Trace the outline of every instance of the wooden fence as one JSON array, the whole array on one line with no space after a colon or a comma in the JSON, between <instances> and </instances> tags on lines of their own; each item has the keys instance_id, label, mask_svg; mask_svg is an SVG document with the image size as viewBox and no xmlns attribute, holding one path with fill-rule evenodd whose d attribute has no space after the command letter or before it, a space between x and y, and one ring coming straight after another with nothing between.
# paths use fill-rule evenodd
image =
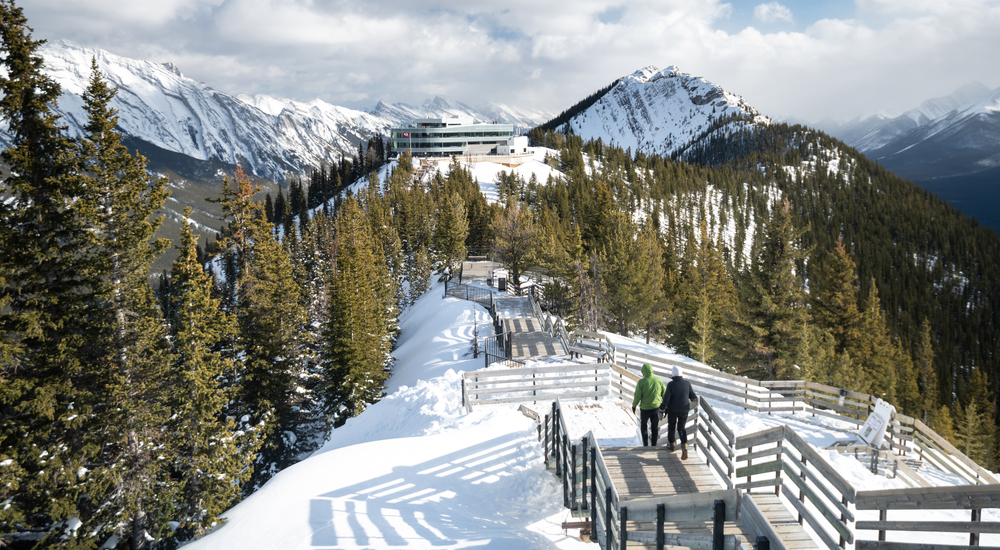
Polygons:
<instances>
[{"instance_id":1,"label":"wooden fence","mask_svg":"<svg viewBox=\"0 0 1000 550\"><path fill-rule=\"evenodd\" d=\"M879 521L857 521L855 527L859 530L872 530L878 532L878 540L859 540L855 545L855 550L953 550L979 547L980 533L1000 534L1000 522L983 522L982 509L1000 509L1000 493L995 486L981 486L936 487L928 488L894 490L858 491L855 502L857 510L879 510ZM893 542L885 540L889 531L916 532L969 533L969 546L937 544L923 542L917 543ZM967 510L970 514L970 521L890 521L887 516L889 510Z\"/></svg>"},{"instance_id":2,"label":"wooden fence","mask_svg":"<svg viewBox=\"0 0 1000 550\"><path fill-rule=\"evenodd\" d=\"M484 370L464 372L462 382L463 404L470 411L475 405L484 404L536 402L542 401L547 402L557 398L595 398L608 395L610 383L607 365L583 364L528 368Z\"/></svg>"},{"instance_id":3,"label":"wooden fence","mask_svg":"<svg viewBox=\"0 0 1000 550\"><path fill-rule=\"evenodd\" d=\"M700 395L708 395L715 401L757 412L775 413L780 412L803 413L803 418L818 416L832 418L858 426L862 425L874 408L876 396L808 381L797 380L763 381L716 370L693 361L679 361L666 357L648 354L613 345L602 334L574 331L571 337L573 347L606 350L610 362L638 374L643 363L650 363L656 375L669 378L673 365L682 368L685 376ZM897 413L887 429L885 440L892 452L903 457L914 455L943 471L956 474L970 484L1000 484L998 479L917 419Z\"/></svg>"},{"instance_id":4,"label":"wooden fence","mask_svg":"<svg viewBox=\"0 0 1000 550\"><path fill-rule=\"evenodd\" d=\"M749 492L763 488L786 497L797 513L800 524L806 522L830 549L842 548L855 539L850 524L855 519L847 504L854 502L856 492L853 486L839 474L835 468L787 425L773 428L735 438L733 450L746 452L735 457L735 488ZM840 535L839 542L834 540L828 532L827 525Z\"/></svg>"}]
</instances>

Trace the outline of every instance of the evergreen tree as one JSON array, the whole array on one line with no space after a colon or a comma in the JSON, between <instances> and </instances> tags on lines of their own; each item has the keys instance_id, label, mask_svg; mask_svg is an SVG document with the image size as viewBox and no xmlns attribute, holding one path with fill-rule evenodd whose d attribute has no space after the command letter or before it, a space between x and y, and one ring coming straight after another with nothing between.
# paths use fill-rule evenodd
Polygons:
<instances>
[{"instance_id":1,"label":"evergreen tree","mask_svg":"<svg viewBox=\"0 0 1000 550\"><path fill-rule=\"evenodd\" d=\"M240 405L239 416L248 416L252 423L263 425L262 435L265 439L248 490L261 485L276 472L292 463L300 450L294 443L306 443L296 436L305 413L297 403L305 397L296 391L296 379L302 367L299 357L305 317L288 253L275 239L264 217L261 204L252 199L260 189L252 184L241 168L237 168L232 180L224 178L220 200L225 219L230 221L229 230L223 235L222 248L235 266L235 312L238 330L237 346L241 353L241 384L237 401Z\"/></svg>"},{"instance_id":2,"label":"evergreen tree","mask_svg":"<svg viewBox=\"0 0 1000 550\"><path fill-rule=\"evenodd\" d=\"M148 449L157 449L160 456L171 456L174 452L162 428L170 418L169 396L173 388L167 381L170 357L163 322L148 279L153 260L167 247L167 240L152 238L163 219L150 220L167 199L166 179L150 181L144 157L131 157L116 130L118 113L108 106L116 93L102 79L94 59L90 83L83 96L88 119L81 145L83 193L75 206L88 225L89 246L80 256L93 259L87 267L94 282L87 333L88 365L93 368L100 402L94 409L102 424L91 433L100 452L93 459L86 490L89 497L106 503L81 527L84 532L114 531L133 548L148 548L150 536L161 539L169 531L170 495L174 490L169 480L169 460L158 460Z\"/></svg>"},{"instance_id":3,"label":"evergreen tree","mask_svg":"<svg viewBox=\"0 0 1000 550\"><path fill-rule=\"evenodd\" d=\"M465 244L469 229L465 206L465 202L457 192L451 194L441 208L435 232L435 241L437 249L444 259L445 265L450 268L454 268L464 259L466 248Z\"/></svg>"},{"instance_id":4,"label":"evergreen tree","mask_svg":"<svg viewBox=\"0 0 1000 550\"><path fill-rule=\"evenodd\" d=\"M858 308L858 279L854 262L847 251L842 238L838 238L835 248L828 256L826 260L818 269L813 286L815 290L811 300L813 318L816 323L831 331L836 341L836 353L854 353L862 337L862 316Z\"/></svg>"},{"instance_id":5,"label":"evergreen tree","mask_svg":"<svg viewBox=\"0 0 1000 550\"><path fill-rule=\"evenodd\" d=\"M759 241L755 246L750 272L740 288L740 311L735 323L736 337L729 343L736 352L736 358L744 374L769 379L780 379L794 376L795 366L804 359L804 326L808 321L802 280L796 269L796 261L802 258L803 253L796 243L801 234L793 228L790 205L786 200L783 205L775 208Z\"/></svg>"},{"instance_id":6,"label":"evergreen tree","mask_svg":"<svg viewBox=\"0 0 1000 550\"><path fill-rule=\"evenodd\" d=\"M628 335L639 326L644 326L655 297L655 289L662 281L662 270L659 263L661 254L658 246L643 246L637 238L635 225L624 212L614 212L611 218L611 225L607 230L608 239L601 248L601 262L604 267L604 286L607 290L606 299L607 308L620 334ZM648 272L654 265L658 273Z\"/></svg>"},{"instance_id":7,"label":"evergreen tree","mask_svg":"<svg viewBox=\"0 0 1000 550\"><path fill-rule=\"evenodd\" d=\"M922 324L920 333L913 354L913 359L918 377L920 392L923 398L922 405L922 417L925 424L929 421L927 416L939 407L938 393L939 389L936 370L933 363L934 355L930 321L926 317Z\"/></svg>"},{"instance_id":8,"label":"evergreen tree","mask_svg":"<svg viewBox=\"0 0 1000 550\"><path fill-rule=\"evenodd\" d=\"M183 482L176 519L181 524L174 536L180 540L199 537L221 520L218 516L240 498L242 486L248 481L260 442L257 427L244 423L237 424L233 417L226 415L230 400L235 398L237 368L231 353L224 353L223 348L235 337L237 330L234 318L220 308L220 301L212 296L212 282L198 261L196 251L196 238L191 232L189 207L181 231L180 254L173 266L171 278L177 291L171 298L173 315L170 319L172 341L175 350L172 377L177 388L184 388L173 395L172 447L177 450L173 468Z\"/></svg>"},{"instance_id":9,"label":"evergreen tree","mask_svg":"<svg viewBox=\"0 0 1000 550\"><path fill-rule=\"evenodd\" d=\"M21 9L9 0L0 0L0 113L11 134L10 146L1 155L10 172L0 191L11 199L0 201L0 329L0 460L7 465L0 469L0 535L19 529L47 531L59 522L81 515L77 473L96 454L87 435L93 423L94 386L81 351L92 280L84 279L86 258L76 254L86 239L85 226L72 205L81 192L79 179L72 178L75 168L74 149L52 110L61 92L57 83L42 72L43 59L37 53L42 42L33 40ZM56 527L40 544L55 544L69 529Z\"/></svg>"},{"instance_id":10,"label":"evergreen tree","mask_svg":"<svg viewBox=\"0 0 1000 550\"><path fill-rule=\"evenodd\" d=\"M516 206L506 210L496 219L491 227L494 238L491 248L494 258L505 266L510 272L510 284L514 285L516 292L520 292L520 278L534 258L538 242L538 230L531 219L530 212Z\"/></svg>"},{"instance_id":11,"label":"evergreen tree","mask_svg":"<svg viewBox=\"0 0 1000 550\"><path fill-rule=\"evenodd\" d=\"M326 411L335 426L341 426L347 419L362 413L368 405L380 400L390 369L391 336L388 332L389 322L387 315L393 305L384 289L389 283L389 277L381 250L372 235L368 221L356 200L350 196L342 205L337 218L337 248L334 268L330 275L331 298L327 324L323 331L325 343L321 353L324 364L322 391L326 398Z\"/></svg>"}]
</instances>

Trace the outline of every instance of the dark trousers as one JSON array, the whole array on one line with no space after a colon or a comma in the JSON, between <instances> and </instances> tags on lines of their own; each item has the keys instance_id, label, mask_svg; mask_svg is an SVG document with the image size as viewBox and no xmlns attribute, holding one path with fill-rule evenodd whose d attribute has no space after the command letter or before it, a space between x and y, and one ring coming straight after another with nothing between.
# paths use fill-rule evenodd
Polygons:
<instances>
[{"instance_id":1,"label":"dark trousers","mask_svg":"<svg viewBox=\"0 0 1000 550\"><path fill-rule=\"evenodd\" d=\"M651 445L656 447L658 436L660 415L659 414L659 409L652 409L650 410L641 410L640 419L641 417L641 437L643 446L648 446L648 441L651 436ZM647 436L647 427L651 427L650 436Z\"/></svg>"},{"instance_id":2,"label":"dark trousers","mask_svg":"<svg viewBox=\"0 0 1000 550\"><path fill-rule=\"evenodd\" d=\"M681 413L668 412L668 442L672 444L675 439L675 429L679 436L681 444L684 445L687 443L686 420L688 416L688 411Z\"/></svg>"}]
</instances>

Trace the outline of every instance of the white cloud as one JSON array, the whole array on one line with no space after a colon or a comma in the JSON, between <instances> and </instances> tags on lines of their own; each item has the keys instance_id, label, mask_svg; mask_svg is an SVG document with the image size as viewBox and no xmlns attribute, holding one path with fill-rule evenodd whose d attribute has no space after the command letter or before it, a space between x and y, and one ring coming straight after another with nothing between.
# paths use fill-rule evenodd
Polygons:
<instances>
[{"instance_id":1,"label":"white cloud","mask_svg":"<svg viewBox=\"0 0 1000 550\"><path fill-rule=\"evenodd\" d=\"M792 14L789 8L777 2L771 2L764 4L760 4L754 7L754 18L761 23L771 23L779 21L783 21L789 23L793 22Z\"/></svg>"},{"instance_id":2,"label":"white cloud","mask_svg":"<svg viewBox=\"0 0 1000 550\"><path fill-rule=\"evenodd\" d=\"M828 115L852 116L885 108L908 107L972 81L1000 86L1000 66L993 57L1000 48L1000 0L856 0L853 18L800 21L798 31L766 32L749 27L731 32L733 7L719 0L575 0L508 0L499 9L461 0L438 0L432 7L407 0L369 0L365 2L302 0L85 0L31 0L24 9L37 38L65 38L122 55L176 63L185 74L229 93L265 93L305 101L318 97L333 103L359 108L371 107L376 99L419 103L437 93L471 104L493 102L559 112L613 80L646 65L676 66L726 87L766 113L817 120ZM753 16L760 22L792 22L792 12L774 1L758 5Z\"/></svg>"}]
</instances>

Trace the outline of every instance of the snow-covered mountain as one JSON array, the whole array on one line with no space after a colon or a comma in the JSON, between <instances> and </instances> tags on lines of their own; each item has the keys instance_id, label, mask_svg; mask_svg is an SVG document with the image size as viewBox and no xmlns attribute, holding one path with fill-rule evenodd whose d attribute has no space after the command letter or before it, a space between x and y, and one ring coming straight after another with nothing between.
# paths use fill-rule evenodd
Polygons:
<instances>
[{"instance_id":1,"label":"snow-covered mountain","mask_svg":"<svg viewBox=\"0 0 1000 550\"><path fill-rule=\"evenodd\" d=\"M609 90L589 106L559 125L586 139L594 138L651 154L669 155L688 146L715 122L733 115L753 118L756 123L766 124L771 122L742 98L705 79L682 72L674 65L662 70L648 66L618 80Z\"/></svg>"},{"instance_id":2,"label":"snow-covered mountain","mask_svg":"<svg viewBox=\"0 0 1000 550\"><path fill-rule=\"evenodd\" d=\"M72 135L80 135L86 120L82 97L91 75L91 59L95 59L102 74L119 92L111 105L119 111L119 129L131 139L169 153L176 153L200 161L211 161L229 165L242 164L258 176L278 182L284 181L286 175L304 173L324 162L337 161L343 155L353 155L357 150L357 143L379 134L387 134L390 127L417 118L462 114L483 121L494 120L510 122L526 130L549 118L550 114L495 104L474 108L448 98L438 97L419 107L381 102L369 112L333 105L317 99L307 103L263 95L234 97L186 77L173 65L127 58L61 40L45 44L40 52L45 60L45 71L64 88L57 108ZM10 142L6 132L0 130L0 145L5 146Z\"/></svg>"},{"instance_id":3,"label":"snow-covered mountain","mask_svg":"<svg viewBox=\"0 0 1000 550\"><path fill-rule=\"evenodd\" d=\"M923 123L879 146L863 150L869 158L878 158L882 164L901 176L920 181L926 181L944 177L966 176L1000 168L1000 87Z\"/></svg>"},{"instance_id":4,"label":"snow-covered mountain","mask_svg":"<svg viewBox=\"0 0 1000 550\"><path fill-rule=\"evenodd\" d=\"M865 152L880 148L902 135L915 129L925 126L957 109L962 108L990 93L989 88L977 81L963 86L946 96L926 100L919 106L909 110L900 115L885 112L863 117L858 117L838 127L822 128L851 146Z\"/></svg>"},{"instance_id":5,"label":"snow-covered mountain","mask_svg":"<svg viewBox=\"0 0 1000 550\"><path fill-rule=\"evenodd\" d=\"M342 152L353 153L359 140L386 130L390 122L364 112L331 105L318 100L308 103L268 98L236 98L186 77L173 65L126 58L101 50L83 47L67 41L45 43L40 52L45 60L45 69L64 89L57 108L72 134L79 134L86 121L82 97L90 76L91 59L95 59L104 77L119 90L112 106L118 110L120 130L126 135L165 150L201 160L248 166L258 176L282 182L287 173L300 173L325 161L337 160Z\"/></svg>"},{"instance_id":6,"label":"snow-covered mountain","mask_svg":"<svg viewBox=\"0 0 1000 550\"><path fill-rule=\"evenodd\" d=\"M468 116L479 122L497 121L503 123L512 123L522 134L552 118L552 114L544 111L526 110L501 104L491 103L477 107L470 106L443 96L437 96L432 100L427 100L420 107L402 103L390 104L380 100L368 113L390 121L395 125L406 124L415 119L448 116Z\"/></svg>"}]
</instances>

